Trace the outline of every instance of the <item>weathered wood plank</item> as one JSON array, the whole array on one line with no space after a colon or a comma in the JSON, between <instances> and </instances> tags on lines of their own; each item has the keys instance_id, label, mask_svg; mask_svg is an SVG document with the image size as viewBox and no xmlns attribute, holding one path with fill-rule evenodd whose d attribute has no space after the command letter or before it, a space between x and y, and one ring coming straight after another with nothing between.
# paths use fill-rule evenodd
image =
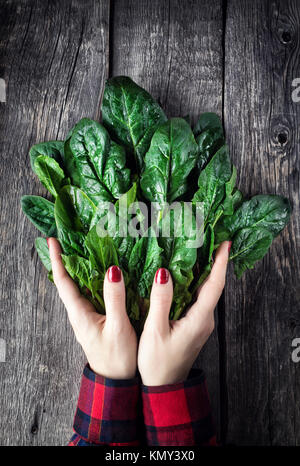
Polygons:
<instances>
[{"instance_id":1,"label":"weathered wood plank","mask_svg":"<svg viewBox=\"0 0 300 466\"><path fill-rule=\"evenodd\" d=\"M128 75L153 95L161 104L169 117L190 115L193 123L202 111L214 111L222 116L222 76L223 72L222 35L222 2L218 0L197 2L193 0L184 2L184 7L180 0L165 1L157 0L150 1L116 0L114 4L113 19L114 26L111 53L111 67L110 72L114 75ZM201 359L197 362L206 372L216 423L219 429L219 354L217 332L215 332L201 353Z\"/></svg>"},{"instance_id":2,"label":"weathered wood plank","mask_svg":"<svg viewBox=\"0 0 300 466\"><path fill-rule=\"evenodd\" d=\"M230 272L226 293L226 323L228 403L228 442L238 444L273 445L300 445L300 366L291 361L292 339L300 336L299 301L299 282L300 260L298 252L300 244L299 205L299 172L300 104L292 101L292 80L300 76L299 52L300 6L297 0L272 2L257 0L252 2L228 0L225 52L225 126L233 160L238 170L240 187L249 196L259 192L285 195L293 202L294 214L290 225L275 241L268 256L238 282Z\"/></svg>"},{"instance_id":3,"label":"weathered wood plank","mask_svg":"<svg viewBox=\"0 0 300 466\"><path fill-rule=\"evenodd\" d=\"M79 119L84 116L95 118L99 115L100 96L108 70L108 41L109 1L86 0L58 0L46 2L8 0L1 3L0 46L0 77L5 79L7 84L7 103L0 103L1 199L1 257L5 258L2 263L1 278L2 283L1 290L0 337L6 340L7 350L6 362L0 365L0 445L61 445L68 441L72 433L72 424L84 360L82 352L75 340L64 309L52 284L47 280L45 271L39 261L33 245L38 233L20 211L20 196L25 193L46 194L38 181L31 172L28 155L29 147L35 142L64 137L68 129Z\"/></svg>"}]
</instances>

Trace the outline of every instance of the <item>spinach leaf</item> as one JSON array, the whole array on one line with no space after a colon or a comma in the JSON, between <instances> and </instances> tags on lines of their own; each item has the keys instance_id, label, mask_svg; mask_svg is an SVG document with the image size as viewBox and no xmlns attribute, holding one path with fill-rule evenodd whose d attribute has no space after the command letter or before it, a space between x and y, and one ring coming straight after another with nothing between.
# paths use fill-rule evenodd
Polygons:
<instances>
[{"instance_id":1,"label":"spinach leaf","mask_svg":"<svg viewBox=\"0 0 300 466\"><path fill-rule=\"evenodd\" d=\"M202 247L198 249L198 262L195 267L194 276L195 277L190 287L190 292L192 296L204 281L210 273L212 268L213 260L212 256L215 248L215 233L214 228L209 223L204 234L204 238Z\"/></svg>"},{"instance_id":2,"label":"spinach leaf","mask_svg":"<svg viewBox=\"0 0 300 466\"><path fill-rule=\"evenodd\" d=\"M65 178L65 174L59 165L56 160L48 156L41 155L36 158L34 162L34 166L35 172L46 189L55 197L57 197L58 193L62 186Z\"/></svg>"},{"instance_id":3,"label":"spinach leaf","mask_svg":"<svg viewBox=\"0 0 300 466\"><path fill-rule=\"evenodd\" d=\"M95 207L91 200L87 197L85 193L78 188L71 186L64 186L56 199L55 206L55 217L58 233L58 238L65 252L69 254L74 254L74 252L84 255L85 251L84 247L85 235L88 231L92 219L95 211Z\"/></svg>"},{"instance_id":4,"label":"spinach leaf","mask_svg":"<svg viewBox=\"0 0 300 466\"><path fill-rule=\"evenodd\" d=\"M203 113L200 117L194 129L194 132L198 146L198 155L196 167L196 171L199 175L201 171L212 156L225 144L225 140L221 121L217 115L213 113Z\"/></svg>"},{"instance_id":5,"label":"spinach leaf","mask_svg":"<svg viewBox=\"0 0 300 466\"><path fill-rule=\"evenodd\" d=\"M57 236L57 233L54 215L54 204L51 202L39 196L26 195L21 198L21 206L24 213L35 226L36 228L48 237Z\"/></svg>"},{"instance_id":6,"label":"spinach leaf","mask_svg":"<svg viewBox=\"0 0 300 466\"><path fill-rule=\"evenodd\" d=\"M190 304L192 297L192 295L186 287L178 283L175 283L174 287L173 298L173 302L171 307L170 314L169 318L172 320L177 320L181 315L185 308Z\"/></svg>"},{"instance_id":7,"label":"spinach leaf","mask_svg":"<svg viewBox=\"0 0 300 466\"><path fill-rule=\"evenodd\" d=\"M143 237L138 240L134 246L131 252L128 265L131 276L133 280L136 280L138 292L141 297L149 297L150 291L156 271L161 267L162 259L161 254L163 250L159 247L157 239L152 229L150 228Z\"/></svg>"},{"instance_id":8,"label":"spinach leaf","mask_svg":"<svg viewBox=\"0 0 300 466\"><path fill-rule=\"evenodd\" d=\"M193 268L196 262L197 256L197 247L191 247L190 241L196 239L196 223L194 215L189 225L183 222L184 218L184 212L183 205L181 202L181 210L176 212L171 209L165 211L160 223L160 228L159 245L163 250L162 256L163 260L162 265L168 269L172 276L174 284L173 302L170 313L170 318L176 320L180 315L185 307L191 300L191 294L188 289L194 278L193 272ZM168 236L164 236L164 232L170 232ZM185 209L188 207L185 205Z\"/></svg>"},{"instance_id":9,"label":"spinach leaf","mask_svg":"<svg viewBox=\"0 0 300 466\"><path fill-rule=\"evenodd\" d=\"M117 249L120 265L122 269L128 271L128 265L131 252L135 244L137 239L130 234L130 231L127 231L127 235L121 234L121 229L120 224L117 224L117 230L113 237L114 244ZM127 222L128 226L133 216L128 211L131 204L137 201L137 184L135 181L129 191L122 196L117 200L115 205L116 211L118 218L123 220ZM124 218L123 209L125 206L127 210L127 218Z\"/></svg>"},{"instance_id":10,"label":"spinach leaf","mask_svg":"<svg viewBox=\"0 0 300 466\"><path fill-rule=\"evenodd\" d=\"M200 174L198 181L199 188L194 195L193 202L199 202L203 203L205 225L208 223L214 223L216 219L216 214L217 210L225 196L226 192L226 184L231 179L232 173L232 169L229 155L228 146L224 145L213 157L202 172Z\"/></svg>"},{"instance_id":11,"label":"spinach leaf","mask_svg":"<svg viewBox=\"0 0 300 466\"><path fill-rule=\"evenodd\" d=\"M35 239L35 246L39 257L41 261L45 267L48 272L52 272L52 267L50 257L49 250L47 242L45 238L40 237Z\"/></svg>"},{"instance_id":12,"label":"spinach leaf","mask_svg":"<svg viewBox=\"0 0 300 466\"><path fill-rule=\"evenodd\" d=\"M76 225L76 230L81 230L87 233L89 231L90 223L93 217L96 207L84 192L78 188L73 186L66 186L61 189L58 199L55 204L55 211L60 204L65 212L65 219L67 215L70 221L72 221L73 225Z\"/></svg>"},{"instance_id":13,"label":"spinach leaf","mask_svg":"<svg viewBox=\"0 0 300 466\"><path fill-rule=\"evenodd\" d=\"M212 156L224 145L225 141L223 137L218 135L214 130L207 130L196 137L196 142L198 146L198 155L196 167L199 176L201 171L205 166Z\"/></svg>"},{"instance_id":14,"label":"spinach leaf","mask_svg":"<svg viewBox=\"0 0 300 466\"><path fill-rule=\"evenodd\" d=\"M92 266L89 260L87 260L77 255L61 255L65 267L70 276L74 280L78 283L80 288L87 287L92 293L92 297L97 297L101 287L101 279L99 274ZM99 299L102 301L102 298Z\"/></svg>"},{"instance_id":15,"label":"spinach leaf","mask_svg":"<svg viewBox=\"0 0 300 466\"><path fill-rule=\"evenodd\" d=\"M201 277L205 274L205 277L210 273L212 265L212 257L214 249L215 241L215 237L214 230L211 224L209 224L205 232L203 244L201 248L199 248L198 260L199 266L201 273ZM199 282L198 286L201 284ZM202 278L201 281L202 283Z\"/></svg>"},{"instance_id":16,"label":"spinach leaf","mask_svg":"<svg viewBox=\"0 0 300 466\"><path fill-rule=\"evenodd\" d=\"M232 234L230 232L224 225L224 218L226 217L222 217L216 224L214 228L215 242L215 246L218 247L223 241L227 241L231 239L232 238Z\"/></svg>"},{"instance_id":17,"label":"spinach leaf","mask_svg":"<svg viewBox=\"0 0 300 466\"><path fill-rule=\"evenodd\" d=\"M250 227L253 228L265 228L271 232L274 238L276 237L289 221L291 211L291 207L287 199L276 195L258 195L253 197L248 201L243 202L241 206L236 211L232 216L224 218L224 225L230 232L232 234L241 229Z\"/></svg>"},{"instance_id":18,"label":"spinach leaf","mask_svg":"<svg viewBox=\"0 0 300 466\"><path fill-rule=\"evenodd\" d=\"M130 181L130 170L125 168L126 158L125 150L110 139L109 135L105 128L95 121L84 118L73 128L71 137L65 142L65 163L70 174L73 184L79 187L96 203L102 200L107 201L112 201L128 190Z\"/></svg>"},{"instance_id":19,"label":"spinach leaf","mask_svg":"<svg viewBox=\"0 0 300 466\"><path fill-rule=\"evenodd\" d=\"M36 173L35 170L35 161L38 156L43 155L50 157L57 161L57 163L63 168L64 152L64 141L51 141L39 143L31 147L29 153L32 170Z\"/></svg>"},{"instance_id":20,"label":"spinach leaf","mask_svg":"<svg viewBox=\"0 0 300 466\"><path fill-rule=\"evenodd\" d=\"M188 208L181 203L181 209L175 212L171 209L165 212L164 216L161 220L160 225L159 245L163 250L163 266L169 269L175 282L188 287L193 278L192 270L197 258L197 248L190 245L191 240L196 239L196 226L195 217L192 216L191 224L187 225L184 222L184 211L183 207ZM162 236L166 233L171 232L166 236Z\"/></svg>"},{"instance_id":21,"label":"spinach leaf","mask_svg":"<svg viewBox=\"0 0 300 466\"><path fill-rule=\"evenodd\" d=\"M152 136L154 132L160 124L166 121L166 116L160 107L148 93L129 78L124 76L120 76L107 80L102 103L102 115L104 125L108 128L112 135L118 139L125 147L134 153L135 161L138 172L142 172L144 156L149 147Z\"/></svg>"},{"instance_id":22,"label":"spinach leaf","mask_svg":"<svg viewBox=\"0 0 300 466\"><path fill-rule=\"evenodd\" d=\"M104 125L84 117L69 132L65 141L53 141L37 144L30 149L30 159L33 170L55 199L55 204L38 196L24 196L21 201L24 212L40 231L48 236L57 236L64 251L63 260L70 275L78 284L82 293L100 312L104 313L103 284L105 273L109 266L116 264L122 268L126 289L127 314L134 320L141 318L141 325L149 307L149 295L156 270L162 266L168 268L173 278L174 292L170 318L177 320L193 300L193 293L211 272L213 251L225 240L232 240L231 257L238 277L265 255L272 241L286 225L292 212L288 199L278 196L258 195L243 203L243 194L236 188L237 169L231 164L220 117L213 113L202 113L192 132L189 117L167 119L161 108L147 92L127 77L120 76L107 80L102 106ZM36 243L37 252L49 273L49 279L53 280L48 247L45 238L37 238ZM133 202L152 201L151 221L155 215L155 223L148 228L148 216L139 203L138 209L129 210ZM183 202L192 200L192 216L187 218ZM197 225L199 213L204 215L204 223ZM131 178L128 161L136 168ZM105 236L101 235L100 228L109 233ZM204 233L203 245L198 239ZM120 227L127 226L127 233ZM141 234L133 235L138 229ZM167 236L163 227L167 227ZM176 209L181 206L181 213Z\"/></svg>"},{"instance_id":23,"label":"spinach leaf","mask_svg":"<svg viewBox=\"0 0 300 466\"><path fill-rule=\"evenodd\" d=\"M145 198L152 202L158 202L162 204L166 202L171 202L185 194L188 188L187 177L195 165L197 157L197 146L192 131L186 121L180 118L173 118L162 125L155 131L151 143L150 148L145 157L145 168L141 178L140 184L142 192Z\"/></svg>"},{"instance_id":24,"label":"spinach leaf","mask_svg":"<svg viewBox=\"0 0 300 466\"><path fill-rule=\"evenodd\" d=\"M268 250L273 240L273 236L271 232L265 228L261 227L255 228L244 228L238 231L234 237L231 249L230 259L234 262L236 276L240 278L245 270L253 268L256 262L264 257Z\"/></svg>"},{"instance_id":25,"label":"spinach leaf","mask_svg":"<svg viewBox=\"0 0 300 466\"><path fill-rule=\"evenodd\" d=\"M205 131L209 130L214 131L214 133L220 137L224 138L223 128L221 120L217 114L212 112L208 112L201 114L194 128L194 132L195 136L198 136Z\"/></svg>"},{"instance_id":26,"label":"spinach leaf","mask_svg":"<svg viewBox=\"0 0 300 466\"><path fill-rule=\"evenodd\" d=\"M136 291L130 287L126 287L126 306L129 317L131 319L136 321L139 320L140 316L139 303Z\"/></svg>"},{"instance_id":27,"label":"spinach leaf","mask_svg":"<svg viewBox=\"0 0 300 466\"><path fill-rule=\"evenodd\" d=\"M89 232L86 237L85 241L85 245L86 249L90 254L89 259L93 267L104 275L109 267L112 265L119 265L118 257L116 249L113 240L108 236L102 237L98 235L97 230L97 226L94 226Z\"/></svg>"}]
</instances>

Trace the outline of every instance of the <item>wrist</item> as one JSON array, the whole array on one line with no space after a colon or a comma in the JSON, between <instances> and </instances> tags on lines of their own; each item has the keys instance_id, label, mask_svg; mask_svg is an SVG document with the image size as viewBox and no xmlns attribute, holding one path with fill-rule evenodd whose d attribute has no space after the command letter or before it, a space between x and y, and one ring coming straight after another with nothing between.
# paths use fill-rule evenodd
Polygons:
<instances>
[{"instance_id":1,"label":"wrist","mask_svg":"<svg viewBox=\"0 0 300 466\"><path fill-rule=\"evenodd\" d=\"M111 368L107 369L102 366L100 368L97 364L95 365L89 362L89 368L97 375L108 379L115 380L130 380L135 378L137 374L136 373L136 369L134 370L111 370Z\"/></svg>"},{"instance_id":2,"label":"wrist","mask_svg":"<svg viewBox=\"0 0 300 466\"><path fill-rule=\"evenodd\" d=\"M160 376L157 377L152 375L146 376L141 376L143 386L159 386L172 385L180 383L183 383L187 378L189 373L189 369L188 371L186 371L174 374L167 374Z\"/></svg>"}]
</instances>

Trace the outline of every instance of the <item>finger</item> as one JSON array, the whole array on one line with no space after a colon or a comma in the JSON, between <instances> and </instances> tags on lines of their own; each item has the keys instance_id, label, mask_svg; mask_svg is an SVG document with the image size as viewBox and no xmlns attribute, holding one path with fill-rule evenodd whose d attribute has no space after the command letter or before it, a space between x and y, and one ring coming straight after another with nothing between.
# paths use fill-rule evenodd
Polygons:
<instances>
[{"instance_id":1,"label":"finger","mask_svg":"<svg viewBox=\"0 0 300 466\"><path fill-rule=\"evenodd\" d=\"M190 309L189 313L194 322L202 322L205 317L210 313L213 317L214 310L224 288L228 261L231 242L227 241L221 244L217 250L213 267L210 274L200 288L197 300Z\"/></svg>"},{"instance_id":2,"label":"finger","mask_svg":"<svg viewBox=\"0 0 300 466\"><path fill-rule=\"evenodd\" d=\"M70 277L67 272L63 264L61 256L62 251L59 242L54 238L48 238L47 240L52 268L54 282L57 288L60 297L68 310L72 304L81 297L81 295L78 288L74 282Z\"/></svg>"},{"instance_id":3,"label":"finger","mask_svg":"<svg viewBox=\"0 0 300 466\"><path fill-rule=\"evenodd\" d=\"M146 321L147 325L151 324L153 325L162 332L169 332L170 328L169 319L169 315L171 307L173 296L173 285L171 276L168 270L164 268L157 269L157 271L154 279L150 296L150 304L148 316Z\"/></svg>"},{"instance_id":4,"label":"finger","mask_svg":"<svg viewBox=\"0 0 300 466\"><path fill-rule=\"evenodd\" d=\"M230 249L231 245L231 241L226 241L221 244L217 250L214 263L210 274L207 280L204 285L200 291L199 298L203 289L207 288L207 293L210 289L216 302L217 302L224 288Z\"/></svg>"},{"instance_id":5,"label":"finger","mask_svg":"<svg viewBox=\"0 0 300 466\"><path fill-rule=\"evenodd\" d=\"M106 314L106 319L108 322L114 320L122 318L127 317L126 306L126 298L125 287L123 277L121 270L118 266L114 265L107 270L104 281L103 291L103 295L105 304Z\"/></svg>"}]
</instances>

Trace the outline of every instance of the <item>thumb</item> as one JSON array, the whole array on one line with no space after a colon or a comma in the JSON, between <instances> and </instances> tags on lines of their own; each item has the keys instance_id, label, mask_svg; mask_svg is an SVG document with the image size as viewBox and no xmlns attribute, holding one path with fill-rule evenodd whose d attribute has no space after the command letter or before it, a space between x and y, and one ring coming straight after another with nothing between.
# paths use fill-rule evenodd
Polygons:
<instances>
[{"instance_id":1,"label":"thumb","mask_svg":"<svg viewBox=\"0 0 300 466\"><path fill-rule=\"evenodd\" d=\"M150 298L150 305L149 312L146 323L154 326L162 332L168 332L170 327L169 322L169 314L172 302L173 296L173 285L171 276L168 270L164 268L161 268L157 270L153 283Z\"/></svg>"},{"instance_id":2,"label":"thumb","mask_svg":"<svg viewBox=\"0 0 300 466\"><path fill-rule=\"evenodd\" d=\"M225 281L230 249L231 245L231 242L225 241L219 247L216 253L214 264L212 268L211 272L207 279L200 287L198 291L198 297L196 303L193 305L197 308L202 309L202 313L203 312L207 311L212 313L221 295L225 285Z\"/></svg>"}]
</instances>

